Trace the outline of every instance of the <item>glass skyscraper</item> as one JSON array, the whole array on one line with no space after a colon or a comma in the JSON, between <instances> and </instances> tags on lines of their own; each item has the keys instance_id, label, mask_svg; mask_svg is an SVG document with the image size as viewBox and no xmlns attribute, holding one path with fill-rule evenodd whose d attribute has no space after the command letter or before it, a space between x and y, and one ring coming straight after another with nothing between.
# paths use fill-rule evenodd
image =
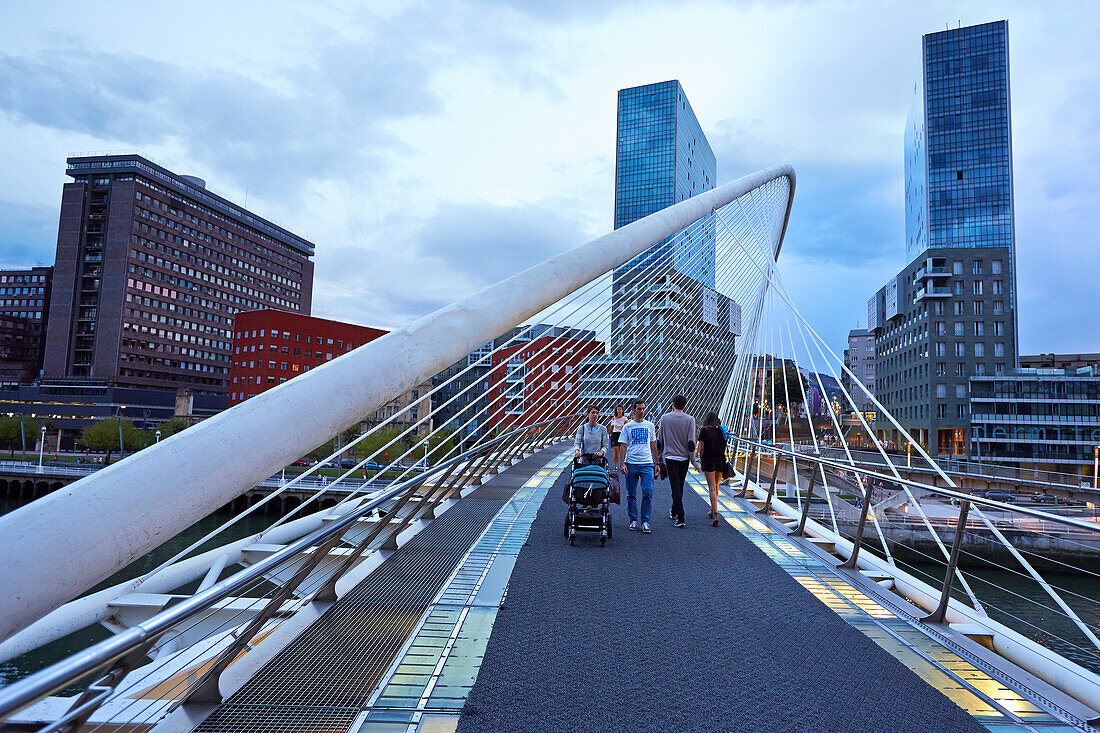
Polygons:
<instances>
[{"instance_id":1,"label":"glass skyscraper","mask_svg":"<svg viewBox=\"0 0 1100 733\"><path fill-rule=\"evenodd\" d=\"M618 94L615 208L614 225L618 228L704 191L715 187L716 158L677 79L620 90ZM672 253L667 242L660 243L617 270L621 272L656 263L670 266L713 289L715 282L715 243L713 230L701 226L692 246L680 246Z\"/></svg>"},{"instance_id":2,"label":"glass skyscraper","mask_svg":"<svg viewBox=\"0 0 1100 733\"><path fill-rule=\"evenodd\" d=\"M1013 247L1014 239L1007 21L1002 21L926 34L923 39L923 79L917 83L906 129L905 154L907 260L912 260L927 248L984 247Z\"/></svg>"},{"instance_id":3,"label":"glass skyscraper","mask_svg":"<svg viewBox=\"0 0 1100 733\"><path fill-rule=\"evenodd\" d=\"M942 455L964 455L970 452L970 378L1006 375L1016 367L1017 345L1011 139L1007 20L925 34L922 40L922 76L916 85L905 132L906 267L869 301L869 326L876 336L875 395L915 439ZM880 417L877 425L888 438L903 439L894 426Z\"/></svg>"}]
</instances>

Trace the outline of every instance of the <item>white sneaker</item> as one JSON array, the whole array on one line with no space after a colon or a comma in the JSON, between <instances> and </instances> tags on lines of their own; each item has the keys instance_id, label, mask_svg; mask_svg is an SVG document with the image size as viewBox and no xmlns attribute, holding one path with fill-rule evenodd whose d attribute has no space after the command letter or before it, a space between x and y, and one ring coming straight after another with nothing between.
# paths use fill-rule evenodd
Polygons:
<instances>
[{"instance_id":1,"label":"white sneaker","mask_svg":"<svg viewBox=\"0 0 1100 733\"><path fill-rule=\"evenodd\" d=\"M638 522L636 521L631 521L629 525L629 530L632 531L637 531L638 529Z\"/></svg>"},{"instance_id":2,"label":"white sneaker","mask_svg":"<svg viewBox=\"0 0 1100 733\"><path fill-rule=\"evenodd\" d=\"M642 522L642 527L641 531L647 534L651 532L650 526L648 522Z\"/></svg>"}]
</instances>

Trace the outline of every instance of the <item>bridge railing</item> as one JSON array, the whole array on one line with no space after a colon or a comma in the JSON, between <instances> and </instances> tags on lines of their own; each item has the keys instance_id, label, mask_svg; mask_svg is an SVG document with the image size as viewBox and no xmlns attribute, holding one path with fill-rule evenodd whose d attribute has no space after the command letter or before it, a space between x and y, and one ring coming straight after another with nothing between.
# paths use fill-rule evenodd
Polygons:
<instances>
[{"instance_id":1,"label":"bridge railing","mask_svg":"<svg viewBox=\"0 0 1100 733\"><path fill-rule=\"evenodd\" d=\"M41 731L78 727L108 700L119 699L141 684L141 680L120 687L128 674L141 665L147 680L158 658L174 656L179 647L165 642L170 637L187 637L188 631L203 624L204 647L194 653L194 660L202 660L202 671L184 676L173 688L160 690L165 699L176 700L172 707L199 700L209 703L221 698L219 683L222 673L259 634L309 604L335 602L337 585L367 552L394 542L416 520L429 517L508 462L560 439L579 419L572 414L507 431L357 503L349 512L334 516L323 526L194 595L173 602L144 621L24 679L0 689L0 721L39 700L96 677L74 701L68 711ZM173 669L186 668L188 662L173 658ZM231 612L226 613L226 602L236 600ZM272 578L283 577L282 583L272 586ZM146 666L146 656L155 662Z\"/></svg>"},{"instance_id":2,"label":"bridge railing","mask_svg":"<svg viewBox=\"0 0 1100 733\"><path fill-rule=\"evenodd\" d=\"M1081 577L1100 579L1095 569L1100 558L1100 522L986 498L955 487L944 487L898 476L883 465L842 459L748 438L736 438L735 456L744 492L757 502L760 512L780 515L794 535L825 539L839 558L838 567L871 574L875 580L888 580L895 592L925 611L925 623L954 625L972 636L987 635L994 650L1095 710L1100 710L1100 642L1097 638L1100 601L1074 581ZM1022 616L1020 606L1032 605L1044 612L1042 627ZM875 501L876 494L891 493L905 501L881 510L891 500ZM944 557L935 551L937 543L947 550ZM878 486L893 487L885 493Z\"/></svg>"}]
</instances>

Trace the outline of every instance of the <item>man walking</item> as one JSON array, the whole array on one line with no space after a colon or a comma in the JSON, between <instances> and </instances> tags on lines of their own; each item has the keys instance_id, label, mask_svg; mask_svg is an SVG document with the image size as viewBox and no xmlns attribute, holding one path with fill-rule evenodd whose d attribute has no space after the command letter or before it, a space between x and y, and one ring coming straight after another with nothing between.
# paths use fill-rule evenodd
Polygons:
<instances>
[{"instance_id":1,"label":"man walking","mask_svg":"<svg viewBox=\"0 0 1100 733\"><path fill-rule=\"evenodd\" d=\"M626 475L626 485L628 496L628 514L630 521L629 530L636 531L639 527L640 518L642 533L651 533L650 524L655 464L657 460L656 430L652 422L645 420L645 401L635 401L629 421L624 425L620 439L626 446L621 472ZM637 498L637 491L640 482L641 488L641 500L640 513Z\"/></svg>"},{"instance_id":2,"label":"man walking","mask_svg":"<svg viewBox=\"0 0 1100 733\"><path fill-rule=\"evenodd\" d=\"M671 490L672 506L669 517L674 520L676 528L683 528L685 524L685 513L683 505L683 490L690 460L695 453L696 420L685 412L687 401L685 395L677 395L672 398L673 410L660 418L658 433L660 454L666 469Z\"/></svg>"}]
</instances>

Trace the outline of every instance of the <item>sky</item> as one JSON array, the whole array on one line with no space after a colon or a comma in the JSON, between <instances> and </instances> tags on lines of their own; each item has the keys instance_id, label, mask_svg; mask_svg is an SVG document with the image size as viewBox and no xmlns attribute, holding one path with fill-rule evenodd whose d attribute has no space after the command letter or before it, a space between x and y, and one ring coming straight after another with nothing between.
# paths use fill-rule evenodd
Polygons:
<instances>
[{"instance_id":1,"label":"sky","mask_svg":"<svg viewBox=\"0 0 1100 733\"><path fill-rule=\"evenodd\" d=\"M839 354L849 329L866 325L866 300L905 265L902 133L920 61L922 33L1004 18L1009 19L1020 352L1100 352L1097 277L1100 268L1100 81L1100 15L1094 2L629 2L566 0L342 3L197 2L184 5L141 2L5 4L6 33L0 43L0 141L6 174L0 177L0 267L52 263L66 156L75 153L134 149L176 172L201 176L209 187L317 244L313 314L381 327L398 327L504 277L606 232L612 228L616 91L622 87L679 78L717 157L718 184L778 163L792 163L799 181L780 266L794 302Z\"/></svg>"}]
</instances>

